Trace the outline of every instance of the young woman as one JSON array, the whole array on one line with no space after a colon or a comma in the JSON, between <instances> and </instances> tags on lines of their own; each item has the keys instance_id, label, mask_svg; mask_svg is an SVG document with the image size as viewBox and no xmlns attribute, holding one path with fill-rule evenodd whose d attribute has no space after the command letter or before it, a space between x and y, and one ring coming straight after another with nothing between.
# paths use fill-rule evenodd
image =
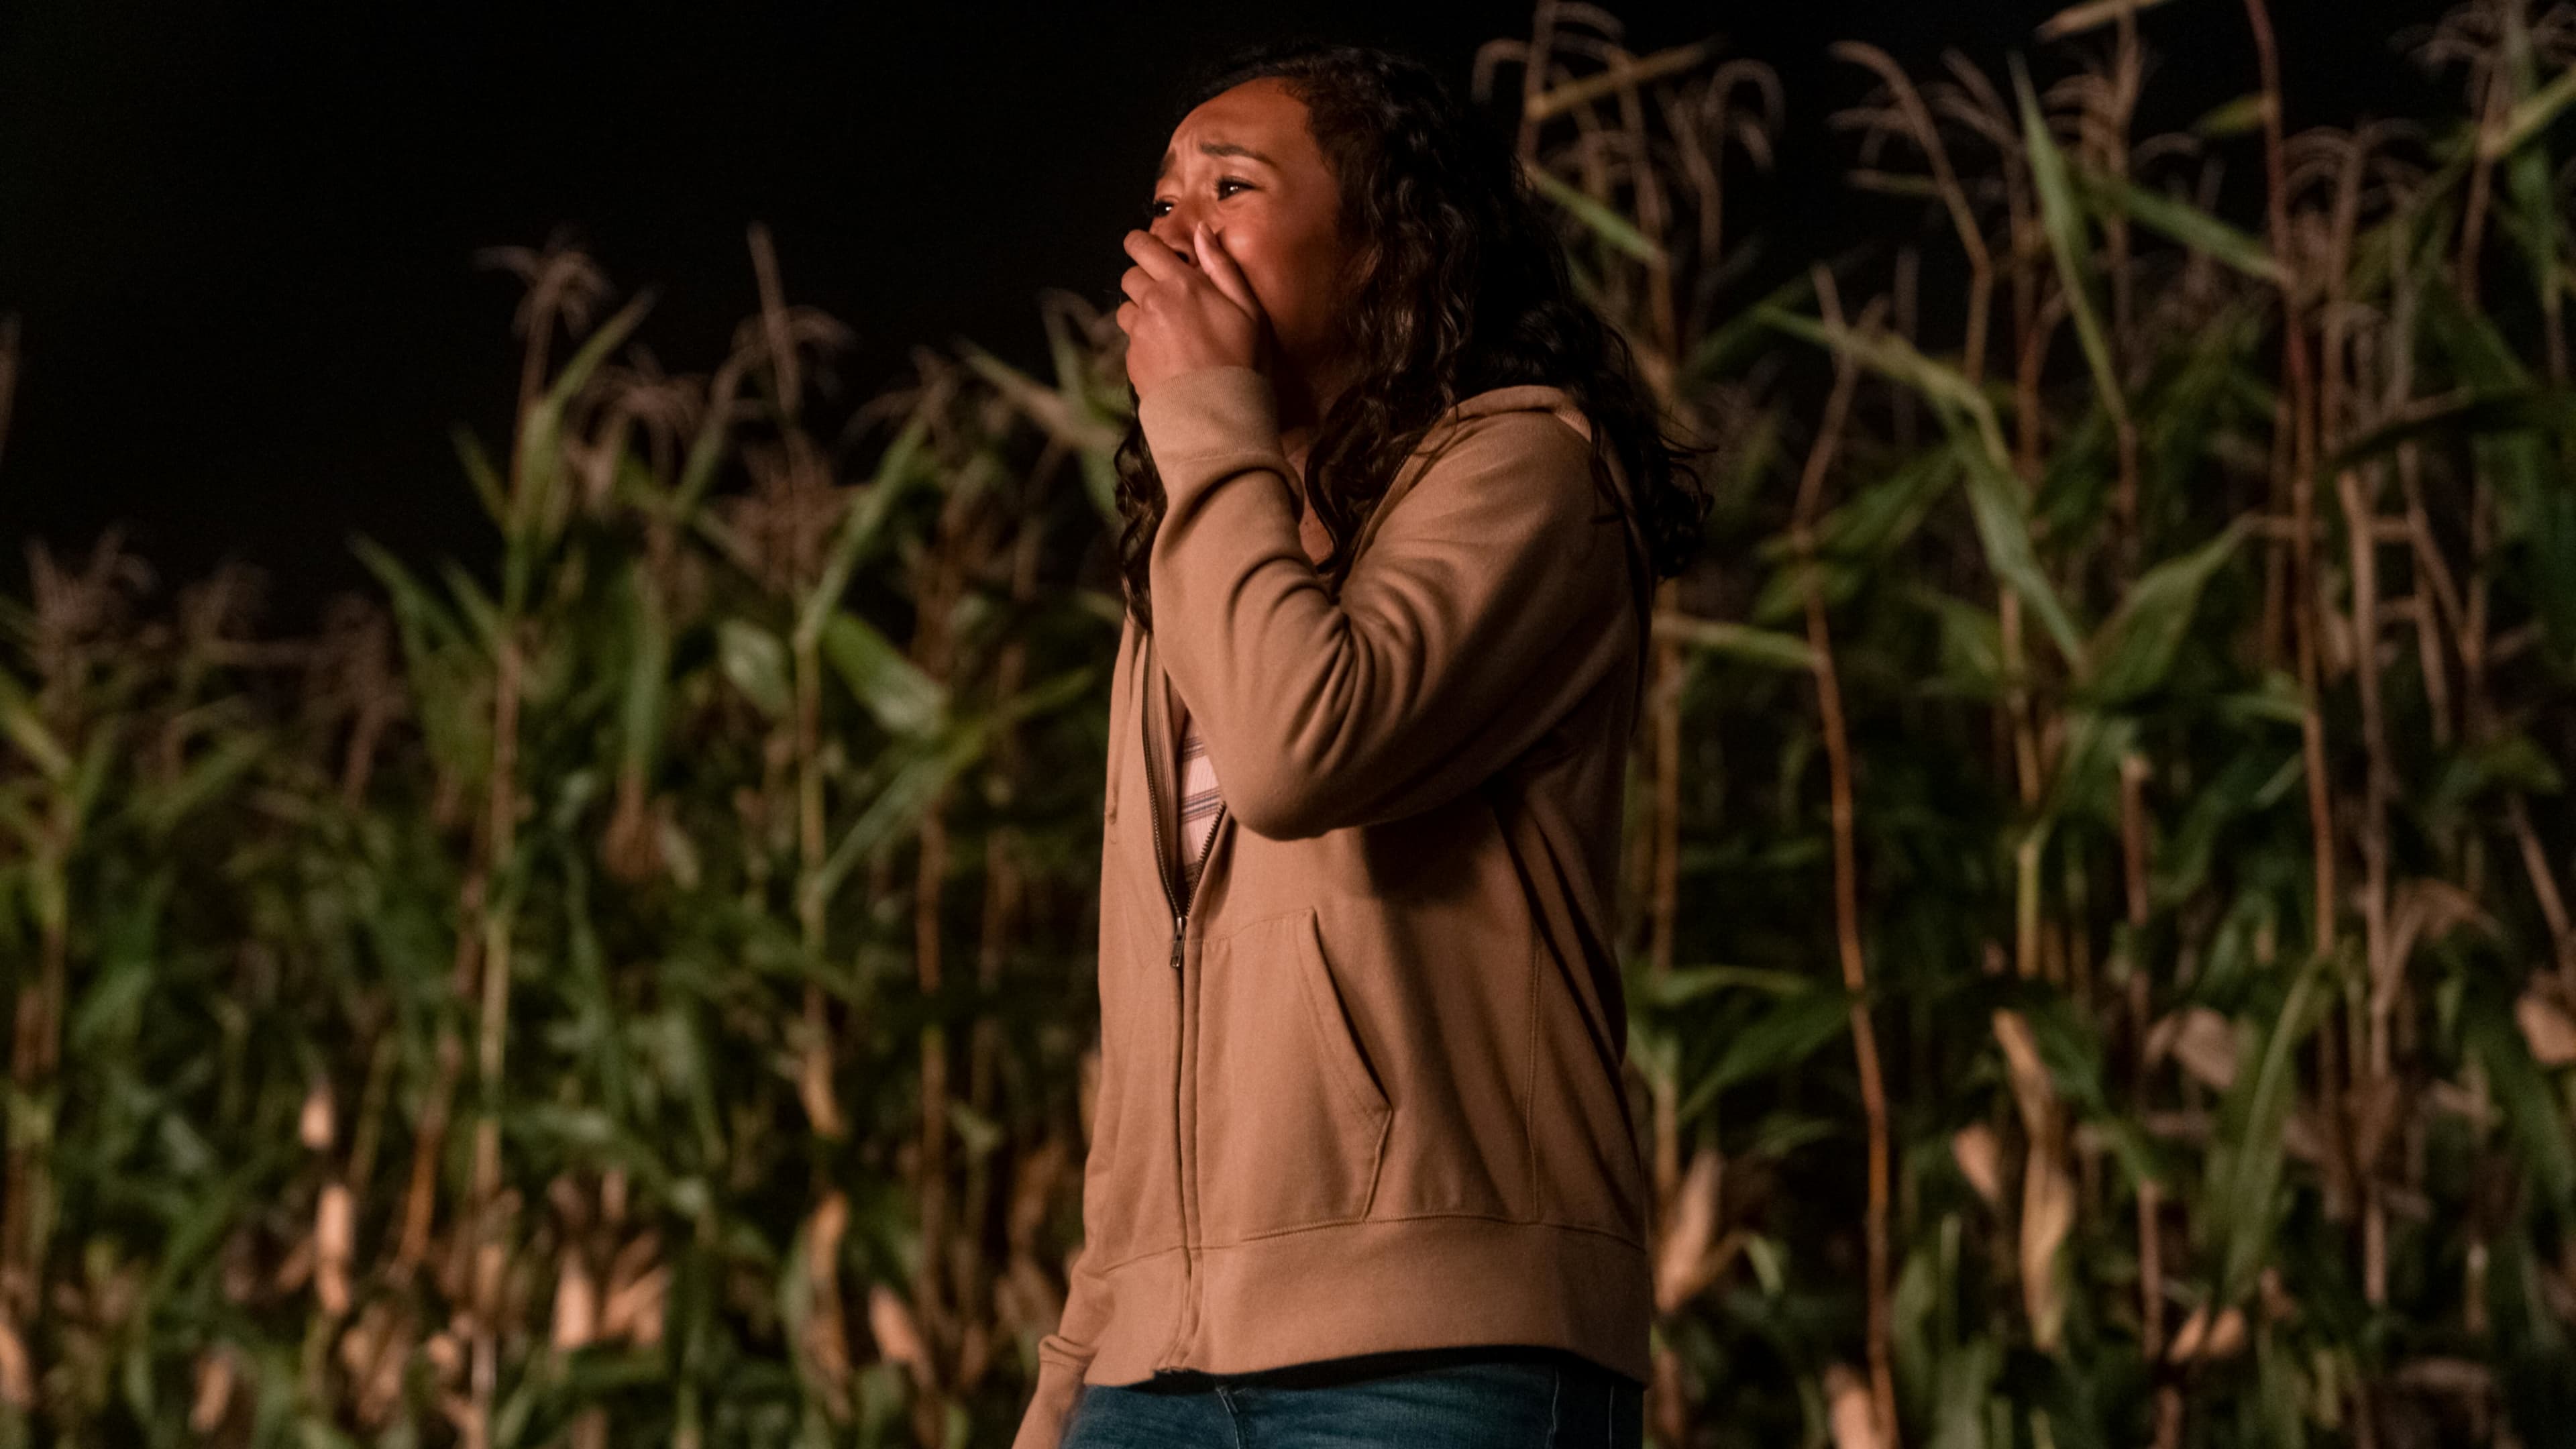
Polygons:
<instances>
[{"instance_id":1,"label":"young woman","mask_svg":"<svg viewBox=\"0 0 2576 1449\"><path fill-rule=\"evenodd\" d=\"M1287 44L1241 55L1191 93L1155 180L1146 228L1127 234L1121 324L1138 417L1117 456L1127 614L1115 667L1103 840L1100 958L1102 1069L1084 1183L1085 1240L1014 1449L1405 1444L1410 1449L1638 1446L1652 1304L1647 1190L1621 1074L1627 1020L1612 930L1623 784L1654 580L1679 572L1698 544L1704 502L1617 335L1574 296L1559 245L1509 154L1417 63L1372 50Z\"/></svg>"}]
</instances>

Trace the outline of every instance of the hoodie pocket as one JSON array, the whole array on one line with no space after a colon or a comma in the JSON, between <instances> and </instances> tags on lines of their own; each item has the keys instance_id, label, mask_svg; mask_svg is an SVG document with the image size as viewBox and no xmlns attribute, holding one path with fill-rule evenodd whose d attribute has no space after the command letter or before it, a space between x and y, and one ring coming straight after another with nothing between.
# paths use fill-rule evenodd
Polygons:
<instances>
[{"instance_id":1,"label":"hoodie pocket","mask_svg":"<svg viewBox=\"0 0 2576 1449\"><path fill-rule=\"evenodd\" d=\"M1322 946L1314 910L1309 909L1252 923L1211 944L1204 955L1197 1069L1197 1154L1202 1240L1214 1244L1263 1233L1365 1217L1372 1203L1392 1117L1390 1104L1361 1051Z\"/></svg>"},{"instance_id":2,"label":"hoodie pocket","mask_svg":"<svg viewBox=\"0 0 2576 1449\"><path fill-rule=\"evenodd\" d=\"M1084 1246L1095 1258L1088 1266L1105 1269L1131 1255L1137 1214L1133 1199L1138 1190L1133 1165L1120 1162L1116 1146L1127 1111L1119 1090L1109 1081L1108 1063L1104 1060L1096 1093L1092 1126L1083 1163L1082 1180Z\"/></svg>"}]
</instances>

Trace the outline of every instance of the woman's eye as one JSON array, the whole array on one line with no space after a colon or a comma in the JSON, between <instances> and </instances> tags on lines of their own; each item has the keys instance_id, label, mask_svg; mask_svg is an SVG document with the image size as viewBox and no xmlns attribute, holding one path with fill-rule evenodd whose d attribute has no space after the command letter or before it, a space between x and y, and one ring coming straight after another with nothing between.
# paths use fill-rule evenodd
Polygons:
<instances>
[{"instance_id":1,"label":"woman's eye","mask_svg":"<svg viewBox=\"0 0 2576 1449\"><path fill-rule=\"evenodd\" d=\"M1158 198L1147 203L1144 209L1147 220L1158 219L1167 214L1173 202ZM1222 178L1215 185L1221 199L1226 193L1226 187L1239 187L1251 190L1251 183L1237 178Z\"/></svg>"}]
</instances>

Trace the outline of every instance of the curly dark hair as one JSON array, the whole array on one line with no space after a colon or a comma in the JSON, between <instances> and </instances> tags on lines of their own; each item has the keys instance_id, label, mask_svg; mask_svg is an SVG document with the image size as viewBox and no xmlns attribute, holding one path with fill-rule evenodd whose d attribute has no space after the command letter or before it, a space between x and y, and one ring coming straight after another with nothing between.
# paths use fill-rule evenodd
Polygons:
<instances>
[{"instance_id":1,"label":"curly dark hair","mask_svg":"<svg viewBox=\"0 0 2576 1449\"><path fill-rule=\"evenodd\" d=\"M1642 624L1656 579L1680 574L1700 549L1707 502L1689 458L1708 450L1671 439L1623 336L1575 292L1561 242L1513 154L1421 62L1383 50L1297 37L1254 44L1198 68L1183 85L1173 124L1203 101L1246 81L1277 76L1307 109L1310 130L1338 182L1340 228L1357 261L1348 316L1357 366L1318 424L1304 467L1306 495L1333 542L1317 568L1335 596L1350 566L1349 547L1405 460L1441 414L1459 401L1491 388L1534 383L1561 387L1593 422L1595 486L1623 508L1602 458L1614 452L1631 484L1653 576L1636 578ZM1131 423L1116 452L1119 565L1131 614L1151 633L1148 555L1164 511L1165 493L1139 427Z\"/></svg>"}]
</instances>

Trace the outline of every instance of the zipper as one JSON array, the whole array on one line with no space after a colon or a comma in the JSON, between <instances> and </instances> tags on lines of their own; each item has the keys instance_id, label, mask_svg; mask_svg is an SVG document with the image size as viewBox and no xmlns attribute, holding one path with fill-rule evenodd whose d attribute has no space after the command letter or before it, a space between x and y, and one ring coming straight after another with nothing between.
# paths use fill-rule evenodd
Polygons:
<instances>
[{"instance_id":1,"label":"zipper","mask_svg":"<svg viewBox=\"0 0 2576 1449\"><path fill-rule=\"evenodd\" d=\"M1158 875L1174 920L1169 963L1174 970L1181 969L1187 911L1194 898L1204 865L1228 813L1221 797L1217 815L1211 823L1192 866L1187 893L1176 893L1160 832L1160 795L1157 785L1163 766L1154 755L1155 732L1151 710L1138 711L1144 726L1151 824ZM1149 688L1158 691L1163 687L1159 671L1155 671Z\"/></svg>"},{"instance_id":2,"label":"zipper","mask_svg":"<svg viewBox=\"0 0 2576 1449\"><path fill-rule=\"evenodd\" d=\"M1150 823L1157 873L1173 919L1170 964L1177 974L1182 968L1187 916L1217 835L1228 817L1223 800L1194 862L1186 891L1176 891L1160 830L1161 800L1158 780L1166 765L1157 755L1157 709L1164 706L1162 673L1154 663L1148 635L1141 670L1149 693L1139 714L1146 762ZM1186 1019L1176 1034L1174 1138L1183 1220L1184 1284L1182 1313L1165 1356L1195 1329L1197 1283L1194 1254L1190 1246L1196 1230L1191 1174L1179 1135L1189 1074L1178 1054L1178 1042L1189 1034ZM1185 1015L1190 998L1185 977L1175 976ZM1158 1374L1170 1372L1168 1356L1153 1371Z\"/></svg>"}]
</instances>

